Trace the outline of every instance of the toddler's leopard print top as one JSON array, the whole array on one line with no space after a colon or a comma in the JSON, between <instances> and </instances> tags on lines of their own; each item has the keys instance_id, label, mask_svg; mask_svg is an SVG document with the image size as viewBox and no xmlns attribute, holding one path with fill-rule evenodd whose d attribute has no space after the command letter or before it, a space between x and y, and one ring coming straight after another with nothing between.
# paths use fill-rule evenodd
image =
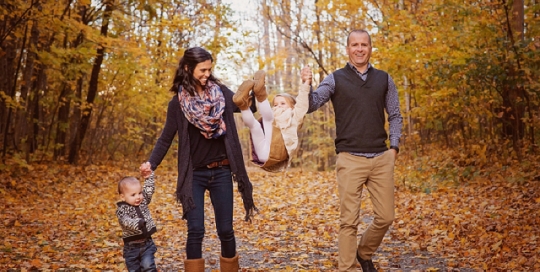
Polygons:
<instances>
[{"instance_id":1,"label":"toddler's leopard print top","mask_svg":"<svg viewBox=\"0 0 540 272\"><path fill-rule=\"evenodd\" d=\"M139 206L133 206L123 201L117 202L117 209L116 213L123 232L122 236L124 243L129 243L127 242L143 239L150 238L152 234L157 231L156 226L152 218L148 207L155 189L154 174L153 172L151 176L146 179L143 188L143 196L144 198Z\"/></svg>"}]
</instances>

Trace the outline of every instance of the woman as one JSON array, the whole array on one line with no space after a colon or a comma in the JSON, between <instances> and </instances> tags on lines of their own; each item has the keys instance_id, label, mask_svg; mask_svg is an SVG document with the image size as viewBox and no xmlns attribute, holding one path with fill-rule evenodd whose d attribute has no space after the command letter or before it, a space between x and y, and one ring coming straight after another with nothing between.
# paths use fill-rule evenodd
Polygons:
<instances>
[{"instance_id":1,"label":"woman","mask_svg":"<svg viewBox=\"0 0 540 272\"><path fill-rule=\"evenodd\" d=\"M238 184L238 189L241 194L246 212L246 220L250 219L256 209L252 197L252 185L247 175L243 159L242 152L232 112L238 110L232 100L233 92L219 82L211 73L213 60L209 52L199 47L195 47L186 50L178 66L171 91L175 94L168 105L167 116L164 128L152 152L149 160L140 167L141 175L145 175L159 166L177 133L179 138L178 159L178 175L176 197L183 207L183 218L187 219L188 231L186 250L185 271L204 271L204 260L202 256L202 243L204 236L204 196L207 189L210 193L211 202L214 209L217 231L221 244L220 271L238 271L239 269L233 225L233 178Z\"/></svg>"}]
</instances>

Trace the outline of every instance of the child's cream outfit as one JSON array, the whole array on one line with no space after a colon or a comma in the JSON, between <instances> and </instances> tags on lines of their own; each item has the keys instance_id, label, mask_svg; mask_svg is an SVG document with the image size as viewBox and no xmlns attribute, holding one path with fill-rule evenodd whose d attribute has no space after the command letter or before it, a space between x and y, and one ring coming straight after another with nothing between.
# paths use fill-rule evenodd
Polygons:
<instances>
[{"instance_id":1,"label":"child's cream outfit","mask_svg":"<svg viewBox=\"0 0 540 272\"><path fill-rule=\"evenodd\" d=\"M255 163L265 170L273 172L281 170L288 166L290 159L295 154L298 147L298 130L303 123L303 119L308 110L309 104L308 98L310 89L310 86L306 84L302 84L300 87L299 93L296 99L296 105L292 108L285 109L281 108L274 108L273 111L274 118L272 136L270 147L270 154L268 160L262 164L257 158L257 155L253 151L253 162Z\"/></svg>"}]
</instances>

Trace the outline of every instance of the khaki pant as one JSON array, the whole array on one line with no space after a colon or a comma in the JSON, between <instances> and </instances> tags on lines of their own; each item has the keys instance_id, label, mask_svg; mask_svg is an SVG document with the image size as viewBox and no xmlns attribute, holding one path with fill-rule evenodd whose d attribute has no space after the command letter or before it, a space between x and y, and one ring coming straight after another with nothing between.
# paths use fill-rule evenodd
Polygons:
<instances>
[{"instance_id":1,"label":"khaki pant","mask_svg":"<svg viewBox=\"0 0 540 272\"><path fill-rule=\"evenodd\" d=\"M381 243L384 236L394 219L394 182L393 177L395 157L393 152L388 151L381 155L373 158L367 158L346 153L339 153L337 158L336 167L338 187L340 202L340 226L338 239L339 263L339 271L356 271L356 257L357 251L362 259L370 259ZM359 216L361 204L361 197L363 185L367 187L374 210L374 220L363 234L359 243L357 245L357 233L360 220Z\"/></svg>"}]
</instances>

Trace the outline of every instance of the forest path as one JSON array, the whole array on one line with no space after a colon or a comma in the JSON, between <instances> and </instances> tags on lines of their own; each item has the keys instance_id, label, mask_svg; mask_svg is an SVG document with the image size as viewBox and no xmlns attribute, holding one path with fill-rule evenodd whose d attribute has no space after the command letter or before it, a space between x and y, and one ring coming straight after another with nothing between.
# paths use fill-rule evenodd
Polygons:
<instances>
[{"instance_id":1,"label":"forest path","mask_svg":"<svg viewBox=\"0 0 540 272\"><path fill-rule=\"evenodd\" d=\"M396 172L396 219L373 258L378 271L468 271L485 270L540 271L540 228L540 190L538 182L507 182L500 176L457 186L437 186L422 189L400 183L402 173ZM4 238L0 246L0 271L125 271L122 255L121 231L115 212L118 199L117 180L126 175L138 176L136 169L125 171L129 167L107 166L94 166L80 167L60 165L43 165L33 167L30 172L0 172L0 237ZM337 271L337 237L339 225L339 211L335 172L292 171L285 173L270 173L248 169L254 188L254 198L259 211L250 223L243 220L245 214L239 193L235 191L234 227L242 271ZM156 260L161 271L182 271L185 257L186 223L181 217L181 207L175 202L176 171L166 166L156 170L156 191L150 207L159 230L153 237L158 249ZM213 209L206 200L206 234L203 250L207 271L219 271L219 259L220 245L215 231ZM369 195L364 190L359 234L368 226L373 217Z\"/></svg>"}]
</instances>

